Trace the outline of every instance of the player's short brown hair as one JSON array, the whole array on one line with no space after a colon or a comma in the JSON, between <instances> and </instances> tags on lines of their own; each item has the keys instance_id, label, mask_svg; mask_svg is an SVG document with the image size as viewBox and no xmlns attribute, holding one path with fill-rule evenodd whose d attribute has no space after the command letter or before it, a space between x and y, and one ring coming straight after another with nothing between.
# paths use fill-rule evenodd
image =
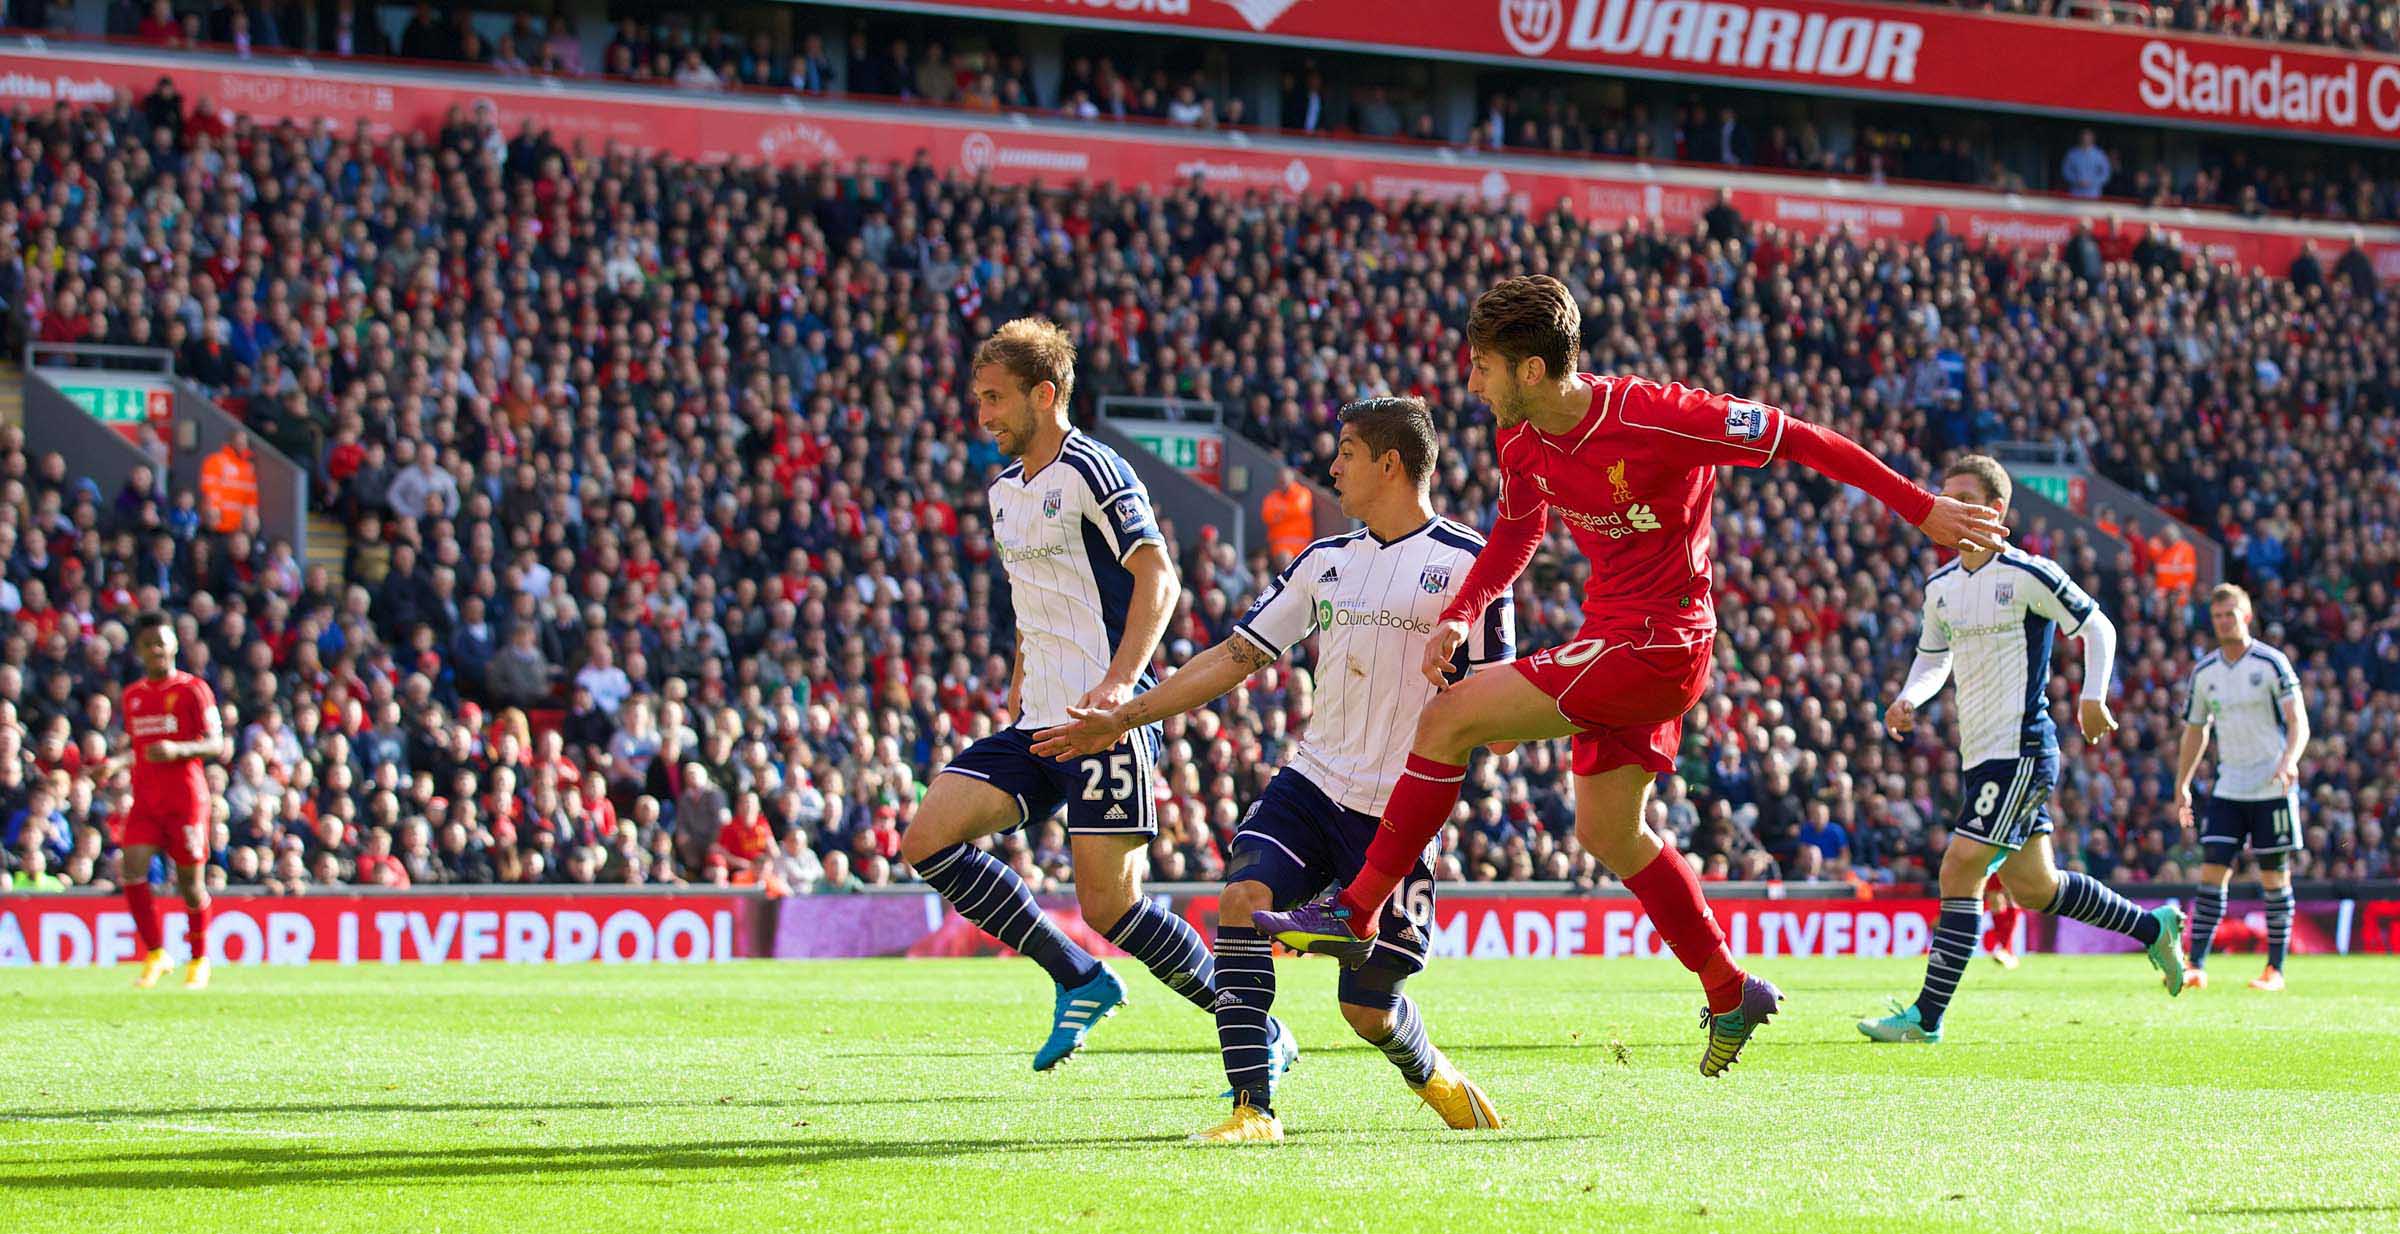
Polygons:
<instances>
[{"instance_id":1,"label":"player's short brown hair","mask_svg":"<svg viewBox=\"0 0 2400 1234\"><path fill-rule=\"evenodd\" d=\"M1580 349L1581 324L1580 311L1571 292L1560 281L1545 274L1504 279L1476 299L1468 320L1467 337L1471 349L1495 352L1513 366L1530 357L1542 360L1551 379L1562 377L1574 371L1574 360Z\"/></svg>"},{"instance_id":2,"label":"player's short brown hair","mask_svg":"<svg viewBox=\"0 0 2400 1234\"><path fill-rule=\"evenodd\" d=\"M1025 391L1046 380L1057 386L1059 406L1067 404L1073 386L1076 346L1066 331L1043 317L1024 317L1006 323L980 345L973 356L972 366L999 365L1017 378Z\"/></svg>"},{"instance_id":3,"label":"player's short brown hair","mask_svg":"<svg viewBox=\"0 0 2400 1234\"><path fill-rule=\"evenodd\" d=\"M1981 485L1988 500L1998 505L2007 506L2013 493L2013 484L2004 467L1993 457L1980 454L1967 454L1954 459L1943 471L1943 480L1962 475L1974 477Z\"/></svg>"},{"instance_id":4,"label":"player's short brown hair","mask_svg":"<svg viewBox=\"0 0 2400 1234\"><path fill-rule=\"evenodd\" d=\"M1392 396L1357 400L1340 409L1340 424L1351 430L1375 460L1389 452L1396 452L1408 477L1421 486L1428 481L1438 455L1438 440L1427 403L1418 397Z\"/></svg>"},{"instance_id":5,"label":"player's short brown hair","mask_svg":"<svg viewBox=\"0 0 2400 1234\"><path fill-rule=\"evenodd\" d=\"M2244 613L2255 613L2255 608L2251 596L2244 588L2232 583L2221 583L2212 588L2210 595L2211 608L2219 601L2229 599L2234 600Z\"/></svg>"},{"instance_id":6,"label":"player's short brown hair","mask_svg":"<svg viewBox=\"0 0 2400 1234\"><path fill-rule=\"evenodd\" d=\"M145 610L137 616L134 626L136 636L155 628L172 628L173 618L162 610Z\"/></svg>"}]
</instances>

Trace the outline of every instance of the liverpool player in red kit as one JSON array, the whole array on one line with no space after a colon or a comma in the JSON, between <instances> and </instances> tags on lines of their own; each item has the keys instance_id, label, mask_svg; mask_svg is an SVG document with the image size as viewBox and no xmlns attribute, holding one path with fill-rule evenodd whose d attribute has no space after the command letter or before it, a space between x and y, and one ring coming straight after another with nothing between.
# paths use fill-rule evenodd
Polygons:
<instances>
[{"instance_id":1,"label":"liverpool player in red kit","mask_svg":"<svg viewBox=\"0 0 2400 1234\"><path fill-rule=\"evenodd\" d=\"M214 694L202 679L176 669L179 646L170 617L153 611L138 618L133 646L145 676L123 690L122 707L130 748L133 800L120 829L121 867L127 898L145 957L137 987L152 987L170 966L158 910L148 880L153 857L163 851L174 865L176 885L189 909L187 939L192 959L184 981L187 988L204 988L210 975L206 939L210 904L203 878L212 822L211 798L203 761L228 757L231 742L224 736Z\"/></svg>"},{"instance_id":2,"label":"liverpool player in red kit","mask_svg":"<svg viewBox=\"0 0 2400 1234\"><path fill-rule=\"evenodd\" d=\"M1575 372L1581 318L1570 292L1554 278L1507 279L1478 299L1469 318L1470 390L1494 408L1501 476L1497 523L1425 650L1424 670L1444 692L1421 714L1412 751L1359 875L1342 891L1286 913L1258 913L1257 927L1295 948L1363 961L1379 910L1456 807L1471 751L1484 744L1571 736L1578 837L1641 902L1656 930L1707 991L1705 1075L1721 1074L1781 999L1776 988L1737 967L1691 868L1642 823L1653 779L1673 769L1684 715L1700 700L1711 675L1716 627L1710 590L1715 467L1789 459L1865 491L1942 545L1995 548L2007 534L1995 511L1938 496L1913 485L1850 440L1764 404L1628 376L1594 376ZM1577 639L1451 686L1441 674L1468 633L1468 619L1510 588L1531 561L1555 510L1592 565Z\"/></svg>"}]
</instances>

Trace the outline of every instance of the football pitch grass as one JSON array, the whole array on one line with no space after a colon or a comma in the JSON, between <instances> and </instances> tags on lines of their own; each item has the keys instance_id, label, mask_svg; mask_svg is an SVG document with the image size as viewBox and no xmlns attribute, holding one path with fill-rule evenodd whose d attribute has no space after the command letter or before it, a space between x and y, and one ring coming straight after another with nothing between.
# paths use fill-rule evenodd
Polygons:
<instances>
[{"instance_id":1,"label":"football pitch grass","mask_svg":"<svg viewBox=\"0 0 2400 1234\"><path fill-rule=\"evenodd\" d=\"M2069 1231L2391 1230L2400 1219L2400 959L2301 957L2283 996L2247 991L2256 956L2219 957L2216 989L2170 1002L2138 957L2032 957L2013 974L1978 959L1938 1047L1870 1046L1851 1023L1916 987L1921 960L1762 961L1791 999L1728 1078L1701 1079L1697 992L1682 970L1656 960L1439 962L1413 985L1437 1042L1489 1090L1511 1124L1504 1132L1449 1132L1334 1015L1330 962L1283 960L1279 1004L1306 1052L1278 1095L1289 1138L1283 1146L1189 1147L1183 1137L1223 1115L1211 1023L1123 959L1135 1005L1099 1027L1086 1054L1047 1076L1028 1069L1049 1013L1050 986L1022 960L756 962L710 967L220 969L210 991L130 990L131 969L0 971L0 1231L475 1231L1220 1230L1253 1232L1442 1230Z\"/></svg>"}]
</instances>

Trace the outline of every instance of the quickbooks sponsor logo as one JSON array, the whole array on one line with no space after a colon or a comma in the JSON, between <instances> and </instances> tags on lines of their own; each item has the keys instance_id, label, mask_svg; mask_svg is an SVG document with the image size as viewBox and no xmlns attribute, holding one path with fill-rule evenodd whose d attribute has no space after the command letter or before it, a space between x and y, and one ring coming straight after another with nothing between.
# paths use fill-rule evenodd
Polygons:
<instances>
[{"instance_id":1,"label":"quickbooks sponsor logo","mask_svg":"<svg viewBox=\"0 0 2400 1234\"><path fill-rule=\"evenodd\" d=\"M1412 617L1383 610L1337 608L1329 602L1319 602L1319 629L1330 629L1336 627L1367 627L1399 630L1414 634L1429 634L1432 628L1431 623Z\"/></svg>"},{"instance_id":2,"label":"quickbooks sponsor logo","mask_svg":"<svg viewBox=\"0 0 2400 1234\"><path fill-rule=\"evenodd\" d=\"M1010 564L1064 555L1069 551L1065 545L1051 545L1024 549L1003 548L1002 553L1005 562Z\"/></svg>"}]
</instances>

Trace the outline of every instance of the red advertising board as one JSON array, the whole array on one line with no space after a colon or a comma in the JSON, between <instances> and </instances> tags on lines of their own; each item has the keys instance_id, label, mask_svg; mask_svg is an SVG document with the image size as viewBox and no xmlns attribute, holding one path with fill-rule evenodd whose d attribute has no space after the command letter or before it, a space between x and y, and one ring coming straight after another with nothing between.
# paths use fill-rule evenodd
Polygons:
<instances>
[{"instance_id":1,"label":"red advertising board","mask_svg":"<svg viewBox=\"0 0 2400 1234\"><path fill-rule=\"evenodd\" d=\"M1378 0L1002 0L837 0L841 3L1336 46L1403 54L1430 53L1552 68L1882 97L1912 98L2173 124L2222 126L2370 141L2400 137L2400 59L2278 44L1906 5L1794 0Z\"/></svg>"},{"instance_id":2,"label":"red advertising board","mask_svg":"<svg viewBox=\"0 0 2400 1234\"><path fill-rule=\"evenodd\" d=\"M754 897L726 894L648 895L438 895L395 896L217 897L209 933L212 957L230 964L373 963L709 963L757 953L750 934ZM0 967L106 965L139 958L132 919L121 898L76 896L0 896ZM177 903L165 916L165 936L179 963L185 956L185 913Z\"/></svg>"},{"instance_id":3,"label":"red advertising board","mask_svg":"<svg viewBox=\"0 0 2400 1234\"><path fill-rule=\"evenodd\" d=\"M1644 168L1618 163L1449 160L1428 152L1383 151L1323 141L1240 145L1148 127L1023 125L947 112L869 114L856 110L805 109L794 99L633 89L545 88L516 79L446 80L427 74L292 70L122 53L75 56L32 52L0 55L0 101L95 101L117 90L146 93L162 74L175 77L184 96L266 121L361 123L378 132L432 129L452 108L489 109L506 131L528 122L596 152L611 143L702 160L879 166L924 152L942 170L986 175L1003 183L1101 181L1158 188L1201 180L1222 190L1304 195L1356 190L1378 198L1468 199L1546 209L1562 201L1577 214L1602 218L1655 217L1676 229L1693 226L1715 198L1710 183L1663 181ZM1812 235L1844 228L1863 237L1921 240L1941 215L1961 237L2037 249L2065 242L2085 217L2064 209L2031 207L1999 195L1965 192L1901 201L1866 188L1804 191L1796 178L1791 189L1735 188L1734 203L1748 218ZM2231 215L2185 212L2173 226L2187 248L2211 260L2282 273L2301 249L2302 235L2250 225ZM2368 246L2385 278L2400 278L2400 241L2378 229Z\"/></svg>"},{"instance_id":4,"label":"red advertising board","mask_svg":"<svg viewBox=\"0 0 2400 1234\"><path fill-rule=\"evenodd\" d=\"M1429 932L1432 958L1664 957L1669 951L1636 900L1629 899L1461 896L1438 898ZM1710 904L1736 956L1820 956L1905 957L1925 954L1939 910L1939 900L1910 898L1881 900L1716 900ZM1198 897L1180 906L1185 916L1204 928L1213 923L1215 897Z\"/></svg>"}]
</instances>

